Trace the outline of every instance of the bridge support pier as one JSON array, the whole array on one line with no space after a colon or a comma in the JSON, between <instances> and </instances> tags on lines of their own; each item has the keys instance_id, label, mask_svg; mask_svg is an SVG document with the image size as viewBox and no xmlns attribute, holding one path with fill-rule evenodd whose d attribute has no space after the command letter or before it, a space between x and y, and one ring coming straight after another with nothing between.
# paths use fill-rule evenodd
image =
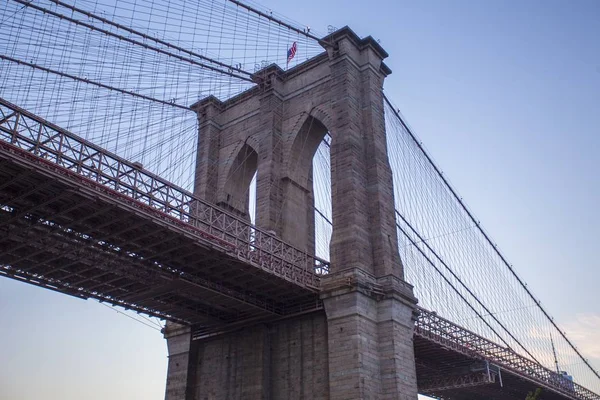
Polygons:
<instances>
[{"instance_id":1,"label":"bridge support pier","mask_svg":"<svg viewBox=\"0 0 600 400\"><path fill-rule=\"evenodd\" d=\"M166 395L166 400L203 400L248 399L253 400L304 399L340 400L363 399L417 400L417 388L413 344L414 310L416 301L412 295L412 287L396 277L390 276L376 278L360 270L353 269L329 275L323 283L322 299L326 310L272 322L252 325L237 330L192 341L190 328L169 323L165 333L169 350L169 364Z\"/></svg>"},{"instance_id":2,"label":"bridge support pier","mask_svg":"<svg viewBox=\"0 0 600 400\"><path fill-rule=\"evenodd\" d=\"M417 398L417 385L415 367L413 342L414 316L416 301L412 294L412 287L401 280L391 276L376 279L360 270L347 270L327 277L323 283L322 297L327 315L328 333L328 352L331 400L362 399L390 399L413 400Z\"/></svg>"},{"instance_id":3,"label":"bridge support pier","mask_svg":"<svg viewBox=\"0 0 600 400\"><path fill-rule=\"evenodd\" d=\"M168 373L167 377L165 398L168 400L192 400L190 386L193 386L193 380L195 363L194 351L192 351L192 333L190 327L168 322L163 333L167 342L169 362L168 363Z\"/></svg>"},{"instance_id":4,"label":"bridge support pier","mask_svg":"<svg viewBox=\"0 0 600 400\"><path fill-rule=\"evenodd\" d=\"M241 400L316 399L325 400L329 399L327 323L325 315L321 310L312 313L269 323L261 323L230 332L194 340L191 347L185 335L167 335L170 354L166 396L166 400Z\"/></svg>"}]
</instances>

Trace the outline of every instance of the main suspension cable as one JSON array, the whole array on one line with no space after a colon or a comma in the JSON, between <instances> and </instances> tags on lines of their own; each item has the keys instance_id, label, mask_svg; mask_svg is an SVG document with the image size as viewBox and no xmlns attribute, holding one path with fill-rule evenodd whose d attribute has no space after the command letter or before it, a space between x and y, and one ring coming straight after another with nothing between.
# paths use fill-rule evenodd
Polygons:
<instances>
[{"instance_id":1,"label":"main suspension cable","mask_svg":"<svg viewBox=\"0 0 600 400\"><path fill-rule=\"evenodd\" d=\"M402 126L420 150L441 180L472 222L483 236L485 240L508 269L528 295L542 312L547 319L554 327L585 364L590 369L594 375L600 379L600 375L567 337L565 333L559 328L553 319L542 306L540 301L536 298L499 250L469 210L445 177L418 140L386 95L384 94L384 99L386 103L390 108L395 116L400 122Z\"/></svg>"},{"instance_id":2,"label":"main suspension cable","mask_svg":"<svg viewBox=\"0 0 600 400\"><path fill-rule=\"evenodd\" d=\"M7 56L0 54L0 59L26 66L49 73L68 78L74 80L120 93L129 95L143 99L186 110L191 110L189 107L148 96L137 93L108 85L85 78L83 78L70 74L45 67L33 63L27 62Z\"/></svg>"},{"instance_id":3,"label":"main suspension cable","mask_svg":"<svg viewBox=\"0 0 600 400\"><path fill-rule=\"evenodd\" d=\"M251 77L251 73L244 70L224 63L202 55L198 53L173 44L163 40L135 30L124 25L115 22L87 11L63 2L58 0L49 0L56 4L94 19L117 28L139 36L145 39L150 40L168 47L182 52L220 66L226 68L228 72L217 70L220 72L231 76L240 77L236 75L232 75L232 71L247 75L250 81L252 81Z\"/></svg>"},{"instance_id":4,"label":"main suspension cable","mask_svg":"<svg viewBox=\"0 0 600 400\"><path fill-rule=\"evenodd\" d=\"M308 38L312 39L316 41L321 45L325 47L331 47L332 44L304 30L295 27L279 19L265 13L239 1L235 0L228 0L236 5L267 19L272 22L285 27L299 34L303 35Z\"/></svg>"},{"instance_id":5,"label":"main suspension cable","mask_svg":"<svg viewBox=\"0 0 600 400\"><path fill-rule=\"evenodd\" d=\"M134 44L177 59L218 73L227 75L249 82L254 82L252 78L234 73L234 72L224 71L218 68L202 63L190 58L182 56L142 42L120 35L116 34L105 29L101 28L95 26L53 11L46 8L35 5L25 0L12 0L18 3L56 17L86 28L93 30L129 43ZM229 67L233 71L233 67Z\"/></svg>"}]
</instances>

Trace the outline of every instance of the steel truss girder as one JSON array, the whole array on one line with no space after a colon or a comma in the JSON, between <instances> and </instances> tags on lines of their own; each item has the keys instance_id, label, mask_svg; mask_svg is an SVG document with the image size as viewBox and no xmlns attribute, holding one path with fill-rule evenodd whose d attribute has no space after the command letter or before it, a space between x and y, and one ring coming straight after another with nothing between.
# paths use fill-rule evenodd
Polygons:
<instances>
[{"instance_id":1,"label":"steel truss girder","mask_svg":"<svg viewBox=\"0 0 600 400\"><path fill-rule=\"evenodd\" d=\"M182 276L192 284L210 291L216 294L223 295L247 304L253 307L279 315L284 312L275 303L265 300L261 300L255 296L249 293L242 293L222 283L196 276L192 276L186 274ZM125 224L126 228L107 236L95 236L93 240L99 240L108 243L116 236L121 234L138 228L143 225L131 225ZM136 253L142 251L150 254L154 254L152 249L162 243L162 240L144 248L137 246ZM148 233L136 237L135 240L143 239L145 237L156 235L155 231L148 229ZM126 246L133 243L134 239L123 243L119 242L116 246L122 249ZM147 265L150 260L145 257L142 259ZM104 225L109 226L113 222ZM181 272L177 275L182 277ZM193 254L193 249L189 254ZM118 220L115 222L124 222Z\"/></svg>"},{"instance_id":2,"label":"steel truss girder","mask_svg":"<svg viewBox=\"0 0 600 400\"><path fill-rule=\"evenodd\" d=\"M283 311L280 306L271 301L261 299L253 294L240 292L222 283L180 272L174 270L171 274L173 279L180 279L186 281L190 285L207 290L217 295L225 296L245 304L254 308L270 314L281 315ZM154 263L148 263L147 260L135 259L129 257L121 261L116 261L110 264L113 269L122 263L127 263L136 265L139 270L156 269L157 265ZM49 271L43 271L42 275L49 277L54 273L62 270L66 271L67 266L74 265L81 262L81 259L94 260L94 253L82 254L74 258L71 263L54 268ZM55 226L45 228L51 228L49 232L42 233L41 236L47 238L53 235L60 234L64 235L64 230L68 228L72 230L71 226ZM29 253L14 260L10 263L15 264L27 260L31 260L32 254L36 254L50 251L46 248L33 253ZM59 281L63 281L72 276L83 276L81 271L71 273L55 278ZM27 270L34 269L44 264L49 264L48 258L40 262L32 260L35 264L31 267L28 266ZM63 258L69 258L63 252L57 251L55 257L49 259L53 261ZM107 242L106 238L102 237L101 238L95 237L91 246L98 248L98 241ZM20 227L21 232L31 229L34 222L24 228ZM24 237L23 244L16 249L28 246L28 242ZM94 263L95 268L99 268L102 264ZM101 215L103 211L98 211L95 215ZM140 279L140 276L134 276L133 279ZM107 207L102 210L110 209L112 207ZM92 217L87 215L86 220ZM77 239L81 242L81 237Z\"/></svg>"},{"instance_id":3,"label":"steel truss girder","mask_svg":"<svg viewBox=\"0 0 600 400\"><path fill-rule=\"evenodd\" d=\"M419 392L425 394L438 394L439 392L464 388L480 386L490 384L494 384L496 381L496 374L489 374L485 372L477 372L475 373L471 373L459 375L450 375L431 378L419 383Z\"/></svg>"},{"instance_id":4,"label":"steel truss girder","mask_svg":"<svg viewBox=\"0 0 600 400\"><path fill-rule=\"evenodd\" d=\"M10 220L4 222L0 227L7 225L21 218L28 214L30 214L41 208L49 205L62 199L65 194L60 194L55 197L52 197L41 203L33 205L29 207L24 210L19 210L12 216Z\"/></svg>"},{"instance_id":5,"label":"steel truss girder","mask_svg":"<svg viewBox=\"0 0 600 400\"><path fill-rule=\"evenodd\" d=\"M76 203L46 218L46 220L51 220L82 207L83 207L83 203ZM15 228L11 226L10 234L15 235L21 234L23 232L32 229L36 224L22 224ZM37 239L44 239L60 231L61 227L53 224L50 229L42 236ZM102 208L96 212L89 215L83 218L83 221L93 218L104 213L107 209L111 209L113 207L105 207L107 208ZM11 252L15 252L23 248L28 246L28 242L23 242L23 243L10 249ZM10 239L12 237L8 235L0 240L0 243ZM0 227L7 225L12 219L1 224ZM6 251L0 254L1 255L7 252ZM31 252L28 256L32 256Z\"/></svg>"},{"instance_id":6,"label":"steel truss girder","mask_svg":"<svg viewBox=\"0 0 600 400\"><path fill-rule=\"evenodd\" d=\"M190 322L172 315L163 313L163 312L144 307L138 307L137 305L124 303L117 303L98 294L80 292L71 288L58 284L49 282L44 279L39 279L4 265L0 265L0 275L37 286L84 299L93 298L101 302L105 302L131 310L139 312L162 319L166 319L185 324Z\"/></svg>"},{"instance_id":7,"label":"steel truss girder","mask_svg":"<svg viewBox=\"0 0 600 400\"><path fill-rule=\"evenodd\" d=\"M3 153L58 177L72 181L97 195L101 194L128 205L164 223L185 231L200 240L237 257L241 260L281 278L316 292L320 278L316 271L328 271L328 263L304 252L255 227L243 220L142 169L138 168L131 163L60 128L0 98L0 149Z\"/></svg>"},{"instance_id":8,"label":"steel truss girder","mask_svg":"<svg viewBox=\"0 0 600 400\"><path fill-rule=\"evenodd\" d=\"M87 272L95 270L101 270L105 273L118 274L122 274L119 279L129 278L135 280L131 283L139 285L144 282L148 285L155 284L156 280L158 276L152 274L147 276L139 273L135 273L135 268L120 267L123 263L118 261L107 264L101 262L97 262L93 257L93 252L84 254L71 264L81 264L82 260L86 260L87 264L91 266L86 269L64 275L57 279L48 277L43 273L38 275L16 268L5 266L0 266L5 270L5 274L15 276L30 283L42 283L44 287L54 287L57 291L86 298L92 297L93 298L139 312L144 312L165 319L176 320L186 324L194 321L194 319L182 319L175 315L164 313L160 308L152 309L141 304L129 302L122 299L121 296L111 296L105 290L102 293L76 286L66 280L72 276L82 276ZM215 314L210 307L201 306L196 303L188 313L191 316L196 316L209 317L213 320L219 320L222 324L223 322L221 313ZM175 309L182 312L190 307L181 302ZM62 265L58 270L62 270L66 267ZM121 287L116 289L123 290Z\"/></svg>"},{"instance_id":9,"label":"steel truss girder","mask_svg":"<svg viewBox=\"0 0 600 400\"><path fill-rule=\"evenodd\" d=\"M600 400L600 396L584 387L561 377L558 373L548 369L535 362L455 324L448 320L439 316L434 312L419 308L420 313L415 323L415 335L438 344L445 348L453 350L475 359L482 359L531 382L573 400ZM462 331L461 335L455 335L457 331Z\"/></svg>"}]
</instances>

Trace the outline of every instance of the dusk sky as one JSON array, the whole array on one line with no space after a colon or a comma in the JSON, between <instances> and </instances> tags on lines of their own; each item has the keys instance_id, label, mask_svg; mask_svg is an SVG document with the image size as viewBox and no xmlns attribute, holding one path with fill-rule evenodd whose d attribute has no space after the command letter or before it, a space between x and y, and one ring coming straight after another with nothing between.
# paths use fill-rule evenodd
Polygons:
<instances>
[{"instance_id":1,"label":"dusk sky","mask_svg":"<svg viewBox=\"0 0 600 400\"><path fill-rule=\"evenodd\" d=\"M385 92L399 108L426 148L525 281L596 369L600 369L600 269L597 252L600 235L600 62L600 1L568 1L409 1L399 0L364 3L341 0L268 1L261 0L260 4L326 34L328 25L339 27L348 25L361 36L373 35L390 54L386 62L394 72L386 79ZM0 400L163 400L167 362L166 344L156 325L146 326L94 301L84 301L0 277Z\"/></svg>"}]
</instances>

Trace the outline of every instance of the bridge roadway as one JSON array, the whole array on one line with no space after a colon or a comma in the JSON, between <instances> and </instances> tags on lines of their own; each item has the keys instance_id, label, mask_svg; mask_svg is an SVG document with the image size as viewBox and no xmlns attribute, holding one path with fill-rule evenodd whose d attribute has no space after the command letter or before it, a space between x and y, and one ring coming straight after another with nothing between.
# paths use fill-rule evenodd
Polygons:
<instances>
[{"instance_id":1,"label":"bridge roadway","mask_svg":"<svg viewBox=\"0 0 600 400\"><path fill-rule=\"evenodd\" d=\"M306 312L320 312L319 277L328 271L328 264L297 249L169 183L114 155L0 98L0 275L85 299L91 298L175 322L202 327L196 335L211 334L253 321L268 321ZM422 308L416 321L415 346L419 392L447 399L524 399L529 390L544 387L544 399L575 399L600 400L600 396L576 384L566 383L550 370Z\"/></svg>"},{"instance_id":2,"label":"bridge roadway","mask_svg":"<svg viewBox=\"0 0 600 400\"><path fill-rule=\"evenodd\" d=\"M90 297L170 320L209 327L250 319L287 315L318 307L318 275L314 270L326 272L327 264L253 227L248 223L197 199L183 190L7 102L0 101L0 220L2 235L0 242L0 258L3 274L81 297Z\"/></svg>"}]
</instances>

